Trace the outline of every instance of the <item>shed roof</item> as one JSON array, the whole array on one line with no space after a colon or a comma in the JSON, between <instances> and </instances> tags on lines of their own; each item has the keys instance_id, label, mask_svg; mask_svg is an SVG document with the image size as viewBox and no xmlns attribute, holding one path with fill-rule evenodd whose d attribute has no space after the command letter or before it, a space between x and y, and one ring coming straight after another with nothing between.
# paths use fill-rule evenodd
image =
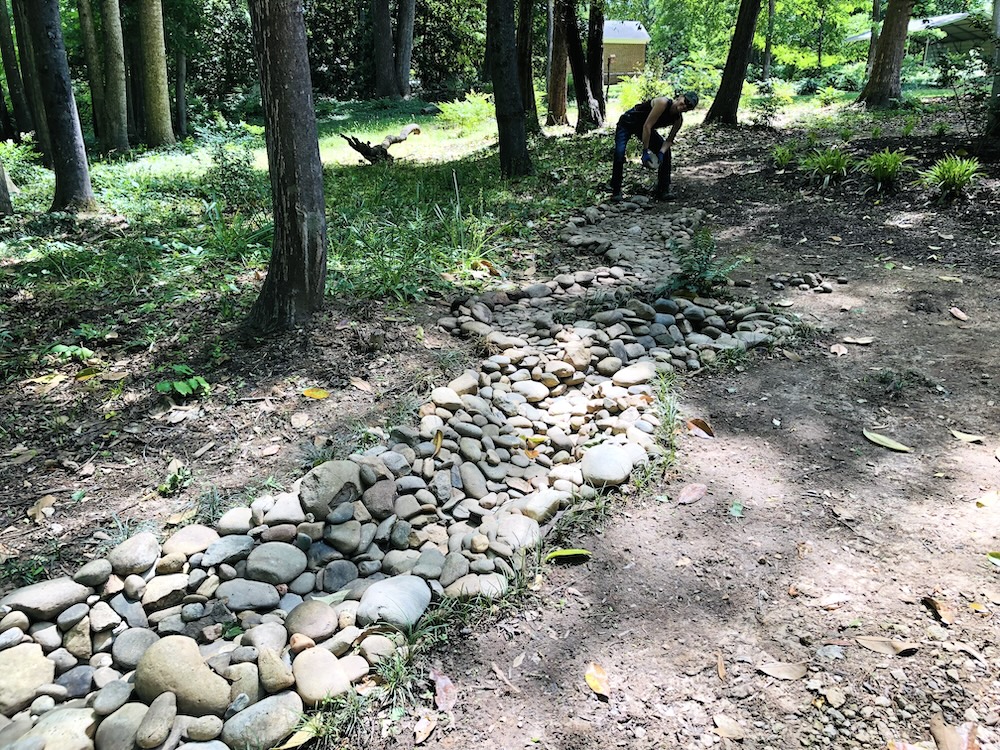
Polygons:
<instances>
[{"instance_id":1,"label":"shed roof","mask_svg":"<svg viewBox=\"0 0 1000 750\"><path fill-rule=\"evenodd\" d=\"M630 20L605 20L603 38L604 43L635 44L645 44L649 42L651 37L643 26L641 22Z\"/></svg>"},{"instance_id":2,"label":"shed roof","mask_svg":"<svg viewBox=\"0 0 1000 750\"><path fill-rule=\"evenodd\" d=\"M908 26L908 34L931 29L938 29L946 34L944 38L936 42L956 52L965 52L978 45L992 49L989 31L989 19L979 18L969 13L953 13L937 16L910 19ZM845 39L846 42L867 41L871 36L871 31L850 36Z\"/></svg>"}]
</instances>

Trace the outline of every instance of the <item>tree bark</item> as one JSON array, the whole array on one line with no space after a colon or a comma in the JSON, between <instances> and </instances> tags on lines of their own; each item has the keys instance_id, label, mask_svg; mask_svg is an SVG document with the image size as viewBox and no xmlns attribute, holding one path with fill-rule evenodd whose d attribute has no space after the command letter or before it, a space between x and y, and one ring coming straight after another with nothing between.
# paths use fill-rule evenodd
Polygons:
<instances>
[{"instance_id":1,"label":"tree bark","mask_svg":"<svg viewBox=\"0 0 1000 750\"><path fill-rule=\"evenodd\" d=\"M817 44L817 67L822 70L823 47L825 23L825 13L826 9L824 6L820 11Z\"/></svg>"},{"instance_id":2,"label":"tree bark","mask_svg":"<svg viewBox=\"0 0 1000 750\"><path fill-rule=\"evenodd\" d=\"M531 173L532 167L527 145L525 113L518 84L518 76L515 33L514 0L487 0L487 54L494 91L494 98L499 138L500 171L503 178L522 176Z\"/></svg>"},{"instance_id":3,"label":"tree bark","mask_svg":"<svg viewBox=\"0 0 1000 750\"><path fill-rule=\"evenodd\" d=\"M302 0L249 0L256 58L261 78L261 92L265 118L265 132L273 197L274 237L268 274L247 321L248 328L258 332L290 328L303 324L323 304L326 275L326 226L323 181L307 48Z\"/></svg>"},{"instance_id":4,"label":"tree bark","mask_svg":"<svg viewBox=\"0 0 1000 750\"><path fill-rule=\"evenodd\" d=\"M183 50L178 50L176 56L175 102L177 133L180 138L186 138L188 134L188 127L186 99L187 57Z\"/></svg>"},{"instance_id":5,"label":"tree bark","mask_svg":"<svg viewBox=\"0 0 1000 750\"><path fill-rule=\"evenodd\" d=\"M757 18L760 10L761 0L741 0L733 36L718 92L705 118L705 123L716 122L733 125L737 125L737 115L742 88L746 75Z\"/></svg>"},{"instance_id":6,"label":"tree bark","mask_svg":"<svg viewBox=\"0 0 1000 750\"><path fill-rule=\"evenodd\" d=\"M574 88L578 112L578 117L575 129L577 133L588 132L602 126L603 122L599 104L593 96L587 70L586 60L577 19L576 0L556 0L557 16L560 16L565 30L570 66L573 74Z\"/></svg>"},{"instance_id":7,"label":"tree bark","mask_svg":"<svg viewBox=\"0 0 1000 750\"><path fill-rule=\"evenodd\" d=\"M55 194L50 211L93 209L96 205L92 190L82 132L76 107L61 28L58 0L32 0L27 9L28 28L36 58L36 69L43 93L43 104L51 136L53 169L55 174Z\"/></svg>"},{"instance_id":8,"label":"tree bark","mask_svg":"<svg viewBox=\"0 0 1000 750\"><path fill-rule=\"evenodd\" d=\"M389 0L372 0L372 12L375 74L375 93L377 97L396 99L400 97L397 82L397 75L394 56L394 46L391 19L389 8Z\"/></svg>"},{"instance_id":9,"label":"tree bark","mask_svg":"<svg viewBox=\"0 0 1000 750\"><path fill-rule=\"evenodd\" d=\"M140 0L139 22L142 45L143 87L145 119L145 142L152 147L175 143L171 120L161 0Z\"/></svg>"},{"instance_id":10,"label":"tree bark","mask_svg":"<svg viewBox=\"0 0 1000 750\"><path fill-rule=\"evenodd\" d=\"M884 25L877 44L871 74L858 99L858 103L863 103L869 109L886 108L901 97L901 88L900 73L905 50L908 23L914 4L914 0L889 0Z\"/></svg>"},{"instance_id":11,"label":"tree bark","mask_svg":"<svg viewBox=\"0 0 1000 750\"><path fill-rule=\"evenodd\" d=\"M8 10L6 0L0 0L0 55L2 59L12 106L17 134L30 132L34 129L34 125L25 90L15 49L13 37L11 30L11 19Z\"/></svg>"},{"instance_id":12,"label":"tree bark","mask_svg":"<svg viewBox=\"0 0 1000 750\"><path fill-rule=\"evenodd\" d=\"M22 69L26 86L25 90L34 130L36 144L45 165L51 166L51 141L42 96L42 86L38 72L34 46L27 24L27 7L35 0L13 0L12 7Z\"/></svg>"},{"instance_id":13,"label":"tree bark","mask_svg":"<svg viewBox=\"0 0 1000 750\"><path fill-rule=\"evenodd\" d=\"M987 135L995 135L1000 129L1000 45L995 45L993 57L993 71L990 106L988 108L988 122ZM992 32L995 40L1000 33L1000 2L994 2L992 21Z\"/></svg>"},{"instance_id":14,"label":"tree bark","mask_svg":"<svg viewBox=\"0 0 1000 750\"><path fill-rule=\"evenodd\" d=\"M872 9L872 18L871 33L867 58L866 69L866 77L870 77L874 61L874 57L880 32L881 10L881 4L882 0L873 0Z\"/></svg>"},{"instance_id":15,"label":"tree bark","mask_svg":"<svg viewBox=\"0 0 1000 750\"><path fill-rule=\"evenodd\" d=\"M555 0L550 0L550 7L552 15L552 25L549 52L550 69L547 81L547 110L546 125L568 125L567 106L567 86L568 54L565 28L558 14L558 8Z\"/></svg>"},{"instance_id":16,"label":"tree bark","mask_svg":"<svg viewBox=\"0 0 1000 750\"><path fill-rule=\"evenodd\" d=\"M766 81L770 78L772 61L772 51L775 21L775 8L776 0L768 0L768 10L767 29L765 39L765 45L762 68L762 79Z\"/></svg>"},{"instance_id":17,"label":"tree bark","mask_svg":"<svg viewBox=\"0 0 1000 750\"><path fill-rule=\"evenodd\" d=\"M603 41L605 0L591 0L588 19L587 47L586 51L587 71L591 94L596 101L600 112L600 119L603 124L606 114L606 107L603 83L603 58L604 52Z\"/></svg>"},{"instance_id":18,"label":"tree bark","mask_svg":"<svg viewBox=\"0 0 1000 750\"><path fill-rule=\"evenodd\" d=\"M412 59L415 16L415 0L399 0L397 12L396 41L395 59L397 84L399 94L406 99L410 96L410 71Z\"/></svg>"},{"instance_id":19,"label":"tree bark","mask_svg":"<svg viewBox=\"0 0 1000 750\"><path fill-rule=\"evenodd\" d=\"M91 105L93 121L94 136L100 137L104 133L105 105L104 80L100 62L101 58L95 31L93 12L90 0L77 0L78 14L91 97Z\"/></svg>"},{"instance_id":20,"label":"tree bark","mask_svg":"<svg viewBox=\"0 0 1000 750\"><path fill-rule=\"evenodd\" d=\"M534 0L519 0L516 40L517 67L519 82L519 89L525 111L525 123L526 131L530 134L538 134L541 130L539 122L535 98L532 72L532 58L533 44L532 33Z\"/></svg>"},{"instance_id":21,"label":"tree bark","mask_svg":"<svg viewBox=\"0 0 1000 750\"><path fill-rule=\"evenodd\" d=\"M11 215L14 213L7 182L7 175L1 162L0 165L0 215Z\"/></svg>"}]
</instances>

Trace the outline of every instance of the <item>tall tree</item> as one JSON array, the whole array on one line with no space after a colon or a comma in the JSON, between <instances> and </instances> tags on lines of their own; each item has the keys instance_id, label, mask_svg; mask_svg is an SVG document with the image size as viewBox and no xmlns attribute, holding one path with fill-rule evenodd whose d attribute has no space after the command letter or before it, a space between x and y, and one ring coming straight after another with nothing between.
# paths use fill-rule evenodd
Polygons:
<instances>
[{"instance_id":1,"label":"tall tree","mask_svg":"<svg viewBox=\"0 0 1000 750\"><path fill-rule=\"evenodd\" d=\"M993 55L993 72L990 105L988 109L989 116L988 125L988 134L996 135L1000 128L1000 45L995 45ZM1000 38L1000 2L994 2L992 18L992 32L995 39Z\"/></svg>"},{"instance_id":2,"label":"tall tree","mask_svg":"<svg viewBox=\"0 0 1000 750\"><path fill-rule=\"evenodd\" d=\"M876 48L871 74L858 99L858 103L862 103L869 109L886 108L901 97L901 86L900 73L905 50L908 23L914 4L914 0L889 0L884 23Z\"/></svg>"},{"instance_id":3,"label":"tall tree","mask_svg":"<svg viewBox=\"0 0 1000 750\"><path fill-rule=\"evenodd\" d=\"M775 0L768 0L768 5L767 28L765 38L765 47L763 55L762 70L762 79L766 81L770 78L771 73L772 57L775 21Z\"/></svg>"},{"instance_id":4,"label":"tall tree","mask_svg":"<svg viewBox=\"0 0 1000 750\"><path fill-rule=\"evenodd\" d=\"M166 57L161 0L140 0L139 11L140 38L142 43L143 91L145 124L145 142L151 146L156 146L173 144L175 140L172 128L166 62Z\"/></svg>"},{"instance_id":5,"label":"tall tree","mask_svg":"<svg viewBox=\"0 0 1000 750\"><path fill-rule=\"evenodd\" d=\"M487 0L487 26L486 45L491 77L493 83L495 107L499 138L500 169L502 177L515 177L531 173L532 167L527 145L524 107L518 85L518 77L515 32L514 0Z\"/></svg>"},{"instance_id":6,"label":"tall tree","mask_svg":"<svg viewBox=\"0 0 1000 750\"><path fill-rule=\"evenodd\" d=\"M96 204L92 190L83 138L73 92L61 27L58 0L33 0L27 6L26 20L35 56L36 70L42 89L42 98L51 139L53 169L55 174L55 193L51 210L88 210L94 208Z\"/></svg>"},{"instance_id":7,"label":"tall tree","mask_svg":"<svg viewBox=\"0 0 1000 750\"><path fill-rule=\"evenodd\" d=\"M549 0L549 9L551 17L551 38L549 46L549 74L547 80L547 110L546 124L550 126L555 125L568 125L567 108L568 54L566 28L560 13L561 9L558 0Z\"/></svg>"},{"instance_id":8,"label":"tall tree","mask_svg":"<svg viewBox=\"0 0 1000 750\"><path fill-rule=\"evenodd\" d=\"M536 134L540 132L540 127L535 99L532 64L533 42L532 36L534 0L519 0L518 8L516 43L517 66L519 82L519 88L525 112L525 123L526 131L530 134Z\"/></svg>"},{"instance_id":9,"label":"tall tree","mask_svg":"<svg viewBox=\"0 0 1000 750\"><path fill-rule=\"evenodd\" d=\"M606 114L606 106L603 83L604 57L603 37L605 16L605 0L591 0L589 9L586 53L587 71L590 86L591 94L598 104L602 125Z\"/></svg>"},{"instance_id":10,"label":"tall tree","mask_svg":"<svg viewBox=\"0 0 1000 750\"><path fill-rule=\"evenodd\" d=\"M736 125L739 102L749 62L752 43L762 0L741 0L733 35L719 88L715 98L705 117L705 122L720 122L726 124Z\"/></svg>"},{"instance_id":11,"label":"tall tree","mask_svg":"<svg viewBox=\"0 0 1000 750\"><path fill-rule=\"evenodd\" d=\"M105 105L104 83L100 52L95 31L94 17L91 0L77 0L78 16L91 95L91 101L94 131L96 136L100 137L104 131Z\"/></svg>"},{"instance_id":12,"label":"tall tree","mask_svg":"<svg viewBox=\"0 0 1000 750\"><path fill-rule=\"evenodd\" d=\"M882 0L873 0L872 7L872 12L871 35L869 41L869 46L866 67L866 77L871 75L872 67L874 63L874 58L878 40L880 34L881 18L881 8Z\"/></svg>"},{"instance_id":13,"label":"tall tree","mask_svg":"<svg viewBox=\"0 0 1000 750\"><path fill-rule=\"evenodd\" d=\"M604 125L599 102L594 96L587 70L586 56L580 34L577 12L577 0L556 0L556 12L564 27L571 71L573 75L574 91L577 103L578 117L575 129L577 133L584 133Z\"/></svg>"},{"instance_id":14,"label":"tall tree","mask_svg":"<svg viewBox=\"0 0 1000 750\"><path fill-rule=\"evenodd\" d=\"M389 0L372 0L372 15L374 51L375 85L375 93L377 97L398 99L401 95L398 89L394 56L394 49Z\"/></svg>"},{"instance_id":15,"label":"tall tree","mask_svg":"<svg viewBox=\"0 0 1000 750\"><path fill-rule=\"evenodd\" d=\"M0 164L0 215L9 215L13 214L13 207L7 182L7 174L1 162Z\"/></svg>"},{"instance_id":16,"label":"tall tree","mask_svg":"<svg viewBox=\"0 0 1000 750\"><path fill-rule=\"evenodd\" d=\"M399 0L397 10L396 46L395 53L397 84L400 95L407 99L410 95L410 72L412 60L416 5L415 0Z\"/></svg>"},{"instance_id":17,"label":"tall tree","mask_svg":"<svg viewBox=\"0 0 1000 750\"><path fill-rule=\"evenodd\" d=\"M31 132L34 127L15 49L11 27L11 19L8 10L6 0L0 0L0 53L9 90L17 133Z\"/></svg>"},{"instance_id":18,"label":"tall tree","mask_svg":"<svg viewBox=\"0 0 1000 750\"><path fill-rule=\"evenodd\" d=\"M249 0L256 58L261 76L261 94L265 117L265 133L273 198L274 236L268 274L247 321L250 330L263 331L292 328L305 322L323 303L326 274L326 226L323 182L306 39L302 0Z\"/></svg>"},{"instance_id":19,"label":"tall tree","mask_svg":"<svg viewBox=\"0 0 1000 750\"><path fill-rule=\"evenodd\" d=\"M38 62L35 53L35 47L28 28L27 9L35 0L13 0L12 9L24 80L26 85L25 89L34 128L35 142L45 164L51 166L51 147L48 123L46 119L41 78L37 71Z\"/></svg>"}]
</instances>

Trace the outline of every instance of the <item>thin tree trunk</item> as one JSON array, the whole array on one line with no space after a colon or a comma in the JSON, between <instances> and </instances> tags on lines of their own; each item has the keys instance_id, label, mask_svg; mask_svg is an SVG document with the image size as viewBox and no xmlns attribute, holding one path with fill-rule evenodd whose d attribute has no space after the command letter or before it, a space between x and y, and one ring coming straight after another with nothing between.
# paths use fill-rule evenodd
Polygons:
<instances>
[{"instance_id":1,"label":"thin tree trunk","mask_svg":"<svg viewBox=\"0 0 1000 750\"><path fill-rule=\"evenodd\" d=\"M748 67L754 32L762 0L741 0L733 36L718 92L705 118L705 122L719 122L736 126L739 102Z\"/></svg>"},{"instance_id":2,"label":"thin tree trunk","mask_svg":"<svg viewBox=\"0 0 1000 750\"><path fill-rule=\"evenodd\" d=\"M126 35L125 59L126 65L126 92L128 137L131 142L141 141L141 134L145 131L144 86L142 59L142 47L134 20L131 28L122 27Z\"/></svg>"},{"instance_id":3,"label":"thin tree trunk","mask_svg":"<svg viewBox=\"0 0 1000 750\"><path fill-rule=\"evenodd\" d=\"M399 0L397 12L397 32L395 58L397 84L398 90L402 97L406 98L410 97L410 71L412 59L415 16L415 0Z\"/></svg>"},{"instance_id":4,"label":"thin tree trunk","mask_svg":"<svg viewBox=\"0 0 1000 750\"><path fill-rule=\"evenodd\" d=\"M394 46L391 19L389 8L389 0L372 0L372 13L374 52L375 76L375 93L377 97L396 99L400 97L397 82L397 76L394 55Z\"/></svg>"},{"instance_id":5,"label":"thin tree trunk","mask_svg":"<svg viewBox=\"0 0 1000 750\"><path fill-rule=\"evenodd\" d=\"M51 142L42 97L42 86L38 72L33 43L27 25L26 7L36 0L13 0L12 7L22 69L26 86L25 90L33 124L36 144L46 166L51 166Z\"/></svg>"},{"instance_id":6,"label":"thin tree trunk","mask_svg":"<svg viewBox=\"0 0 1000 750\"><path fill-rule=\"evenodd\" d=\"M58 0L32 0L28 7L27 20L36 60L36 69L42 88L46 119L49 125L52 141L52 162L55 175L55 193L51 210L89 210L97 206L92 190L82 132L76 107L61 28Z\"/></svg>"},{"instance_id":7,"label":"thin tree trunk","mask_svg":"<svg viewBox=\"0 0 1000 750\"><path fill-rule=\"evenodd\" d=\"M565 26L559 18L557 0L551 0L552 12L552 26L549 58L551 67L548 78L547 87L547 110L546 125L568 125L567 107L568 101L567 91L568 53Z\"/></svg>"},{"instance_id":8,"label":"thin tree trunk","mask_svg":"<svg viewBox=\"0 0 1000 750\"><path fill-rule=\"evenodd\" d=\"M914 0L889 0L884 24L877 46L871 74L858 99L858 103L863 103L869 109L886 108L901 97L900 71L904 55L908 23L914 4Z\"/></svg>"},{"instance_id":9,"label":"thin tree trunk","mask_svg":"<svg viewBox=\"0 0 1000 750\"><path fill-rule=\"evenodd\" d=\"M546 92L548 88L552 73L553 36L554 30L554 0L546 0L546 65L545 72Z\"/></svg>"},{"instance_id":10,"label":"thin tree trunk","mask_svg":"<svg viewBox=\"0 0 1000 750\"><path fill-rule=\"evenodd\" d=\"M770 78L771 72L773 39L775 22L775 4L776 0L768 0L768 15L764 54L762 68L762 79L766 81Z\"/></svg>"},{"instance_id":11,"label":"thin tree trunk","mask_svg":"<svg viewBox=\"0 0 1000 750\"><path fill-rule=\"evenodd\" d=\"M102 25L104 45L104 76L105 108L104 125L102 131L102 144L106 152L126 153L129 149L125 57L119 0L103 0L102 9Z\"/></svg>"},{"instance_id":12,"label":"thin tree trunk","mask_svg":"<svg viewBox=\"0 0 1000 750\"><path fill-rule=\"evenodd\" d=\"M995 135L1000 127L1000 45L995 45L993 57L993 74L990 105L988 109L988 135ZM1000 35L1000 2L994 2L992 21L992 32L995 39Z\"/></svg>"},{"instance_id":13,"label":"thin tree trunk","mask_svg":"<svg viewBox=\"0 0 1000 750\"><path fill-rule=\"evenodd\" d=\"M560 16L565 30L570 66L572 71L578 112L578 117L575 129L577 133L589 132L603 125L603 119L598 102L594 99L587 73L586 61L577 20L576 0L557 0L557 15Z\"/></svg>"},{"instance_id":14,"label":"thin tree trunk","mask_svg":"<svg viewBox=\"0 0 1000 750\"><path fill-rule=\"evenodd\" d=\"M496 115L498 127L501 177L506 178L531 174L532 167L527 145L524 109L518 83L514 9L514 0L487 0L487 57L490 62L490 73L493 84Z\"/></svg>"},{"instance_id":15,"label":"thin tree trunk","mask_svg":"<svg viewBox=\"0 0 1000 750\"><path fill-rule=\"evenodd\" d=\"M517 64L519 89L525 112L525 129L530 134L536 134L541 131L535 99L532 71L532 58L533 44L532 33L534 0L519 0L516 41Z\"/></svg>"},{"instance_id":16,"label":"thin tree trunk","mask_svg":"<svg viewBox=\"0 0 1000 750\"><path fill-rule=\"evenodd\" d=\"M104 81L101 66L101 56L96 35L91 0L77 0L79 19L91 97L91 106L93 121L94 136L101 137L105 129L104 123L105 115L105 100Z\"/></svg>"},{"instance_id":17,"label":"thin tree trunk","mask_svg":"<svg viewBox=\"0 0 1000 750\"><path fill-rule=\"evenodd\" d=\"M14 211L8 187L8 182L6 172L1 162L0 165L0 214L5 215L12 215Z\"/></svg>"},{"instance_id":18,"label":"thin tree trunk","mask_svg":"<svg viewBox=\"0 0 1000 750\"><path fill-rule=\"evenodd\" d=\"M183 50L178 50L176 57L175 102L177 128L177 132L180 138L186 138L188 134L188 123L187 118L186 95L187 57Z\"/></svg>"},{"instance_id":19,"label":"thin tree trunk","mask_svg":"<svg viewBox=\"0 0 1000 750\"><path fill-rule=\"evenodd\" d=\"M17 134L31 132L34 128L33 120L20 70L11 29L11 19L8 10L6 0L0 0L0 55L2 59L16 125Z\"/></svg>"},{"instance_id":20,"label":"thin tree trunk","mask_svg":"<svg viewBox=\"0 0 1000 750\"><path fill-rule=\"evenodd\" d=\"M139 24L142 47L144 108L146 125L145 130L145 140L148 145L153 146L169 145L175 142L172 126L166 63L166 57L161 0L140 0Z\"/></svg>"},{"instance_id":21,"label":"thin tree trunk","mask_svg":"<svg viewBox=\"0 0 1000 750\"><path fill-rule=\"evenodd\" d=\"M823 49L825 18L825 8L822 8L820 12L817 45L817 65L820 70L822 70Z\"/></svg>"},{"instance_id":22,"label":"thin tree trunk","mask_svg":"<svg viewBox=\"0 0 1000 750\"><path fill-rule=\"evenodd\" d=\"M880 33L881 9L881 4L882 0L873 0L871 33L867 58L866 69L866 78L870 76L874 62L875 52Z\"/></svg>"},{"instance_id":23,"label":"thin tree trunk","mask_svg":"<svg viewBox=\"0 0 1000 750\"><path fill-rule=\"evenodd\" d=\"M587 69L591 95L597 102L600 114L600 119L603 124L606 114L606 107L603 83L603 58L604 52L603 41L605 0L591 0L588 19L587 47L586 51Z\"/></svg>"},{"instance_id":24,"label":"thin tree trunk","mask_svg":"<svg viewBox=\"0 0 1000 750\"><path fill-rule=\"evenodd\" d=\"M7 105L5 93L1 84L0 86L0 136L5 140L14 139L17 134L11 117L11 113Z\"/></svg>"},{"instance_id":25,"label":"thin tree trunk","mask_svg":"<svg viewBox=\"0 0 1000 750\"><path fill-rule=\"evenodd\" d=\"M249 4L256 56L261 78L261 94L265 117L265 131L273 198L274 238L268 274L247 321L249 329L260 331L291 328L303 324L323 304L326 275L326 225L322 167L319 150L302 3L298 0L250 0Z\"/></svg>"}]
</instances>

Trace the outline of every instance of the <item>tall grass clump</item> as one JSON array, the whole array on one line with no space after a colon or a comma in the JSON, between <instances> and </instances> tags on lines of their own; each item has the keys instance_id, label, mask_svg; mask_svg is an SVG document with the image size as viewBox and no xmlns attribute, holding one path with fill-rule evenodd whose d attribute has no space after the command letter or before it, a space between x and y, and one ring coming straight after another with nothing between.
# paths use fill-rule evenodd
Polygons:
<instances>
[{"instance_id":1,"label":"tall grass clump","mask_svg":"<svg viewBox=\"0 0 1000 750\"><path fill-rule=\"evenodd\" d=\"M491 97L487 94L472 91L467 94L464 99L447 102L443 102L438 105L441 110L438 120L446 127L457 130L459 135L470 132L494 116L494 108Z\"/></svg>"},{"instance_id":2,"label":"tall grass clump","mask_svg":"<svg viewBox=\"0 0 1000 750\"><path fill-rule=\"evenodd\" d=\"M820 183L822 188L827 188L831 185L841 182L847 175L851 166L851 160L848 154L836 148L815 150L800 161L800 167L808 174L810 181Z\"/></svg>"},{"instance_id":3,"label":"tall grass clump","mask_svg":"<svg viewBox=\"0 0 1000 750\"><path fill-rule=\"evenodd\" d=\"M912 157L908 156L903 150L890 151L887 147L884 151L874 153L861 162L858 169L872 179L876 192L890 192L897 187L904 173L907 169L907 163L912 161Z\"/></svg>"},{"instance_id":4,"label":"tall grass clump","mask_svg":"<svg viewBox=\"0 0 1000 750\"><path fill-rule=\"evenodd\" d=\"M917 183L935 192L940 201L950 201L964 196L968 190L982 174L980 161L974 157L964 158L955 155L950 155L939 160L927 169L919 173Z\"/></svg>"}]
</instances>

